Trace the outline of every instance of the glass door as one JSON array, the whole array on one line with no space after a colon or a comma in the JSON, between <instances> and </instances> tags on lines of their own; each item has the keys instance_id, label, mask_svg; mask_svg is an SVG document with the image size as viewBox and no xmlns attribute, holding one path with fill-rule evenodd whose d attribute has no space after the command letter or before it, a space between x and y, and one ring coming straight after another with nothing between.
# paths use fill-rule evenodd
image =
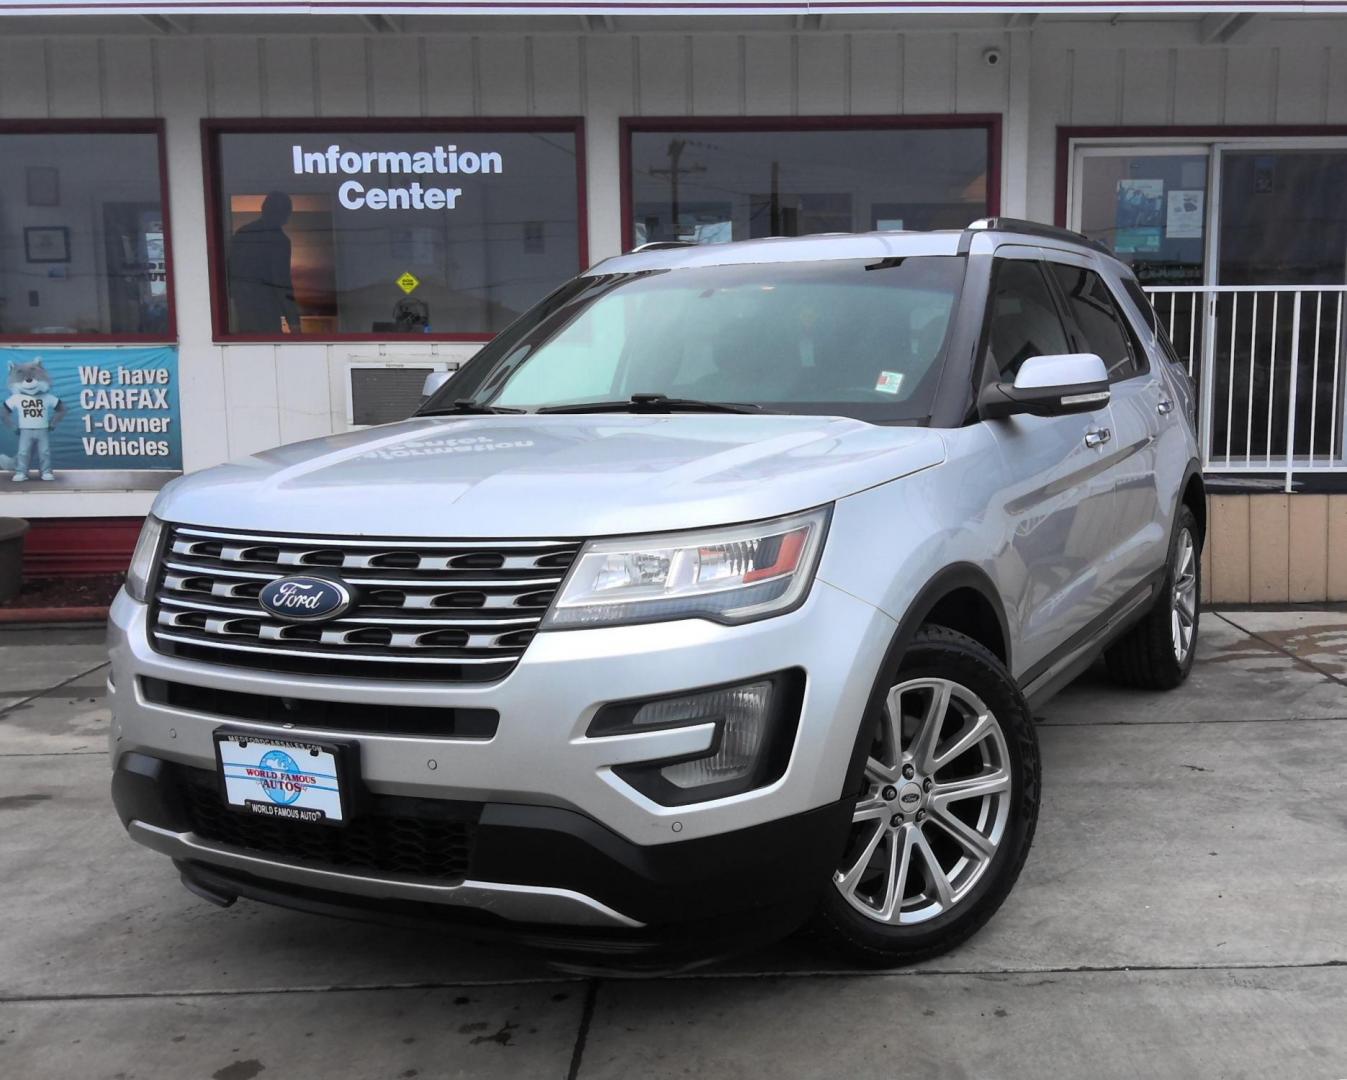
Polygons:
<instances>
[{"instance_id":1,"label":"glass door","mask_svg":"<svg viewBox=\"0 0 1347 1080\"><path fill-rule=\"evenodd\" d=\"M1218 295L1214 315L1218 328L1212 366L1214 408L1211 412L1214 456L1224 453L1228 462L1322 466L1347 460L1344 426L1347 394L1347 298L1341 288L1347 281L1347 139L1287 139L1256 143L1246 142L1214 145L1212 178L1217 226L1209 238L1208 263L1213 284L1246 290Z\"/></svg>"},{"instance_id":2,"label":"glass door","mask_svg":"<svg viewBox=\"0 0 1347 1080\"><path fill-rule=\"evenodd\" d=\"M1069 226L1103 243L1132 268L1142 286L1148 289L1201 286L1205 283L1209 208L1208 194L1210 151L1208 146L1146 143L1123 146L1076 146L1073 162ZM1150 295L1179 355L1197 372L1203 320L1200 297L1195 293L1159 291Z\"/></svg>"}]
</instances>

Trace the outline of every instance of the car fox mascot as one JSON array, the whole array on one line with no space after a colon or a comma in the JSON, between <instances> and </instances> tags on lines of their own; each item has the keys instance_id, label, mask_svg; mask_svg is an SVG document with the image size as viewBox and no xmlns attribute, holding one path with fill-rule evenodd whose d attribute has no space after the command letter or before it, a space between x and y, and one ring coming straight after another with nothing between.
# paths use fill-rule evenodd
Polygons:
<instances>
[{"instance_id":1,"label":"car fox mascot","mask_svg":"<svg viewBox=\"0 0 1347 1080\"><path fill-rule=\"evenodd\" d=\"M39 358L27 363L9 362L7 385L10 392L0 409L0 422L18 430L18 449L12 464L14 483L28 481L34 449L37 455L37 466L43 481L56 480L52 469L51 432L66 413L66 406L52 391L52 379ZM9 460L0 455L0 468L10 464Z\"/></svg>"}]
</instances>

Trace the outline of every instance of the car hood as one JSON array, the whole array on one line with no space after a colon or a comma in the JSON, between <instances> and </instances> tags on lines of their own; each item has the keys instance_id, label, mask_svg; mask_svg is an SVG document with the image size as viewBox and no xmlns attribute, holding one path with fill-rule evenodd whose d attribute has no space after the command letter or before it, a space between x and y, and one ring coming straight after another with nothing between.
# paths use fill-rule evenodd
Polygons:
<instances>
[{"instance_id":1,"label":"car hood","mask_svg":"<svg viewBox=\"0 0 1347 1080\"><path fill-rule=\"evenodd\" d=\"M167 521L256 531L357 536L576 537L668 530L765 518L811 507L940 463L946 454L943 438L927 428L877 426L838 417L715 414L531 415L425 418L284 446L174 481L161 493L153 511Z\"/></svg>"}]
</instances>

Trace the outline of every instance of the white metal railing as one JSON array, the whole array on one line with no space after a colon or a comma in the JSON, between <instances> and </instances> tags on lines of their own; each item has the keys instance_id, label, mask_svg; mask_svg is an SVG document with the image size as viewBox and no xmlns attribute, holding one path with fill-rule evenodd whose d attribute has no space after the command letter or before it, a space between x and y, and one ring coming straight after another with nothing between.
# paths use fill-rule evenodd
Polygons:
<instances>
[{"instance_id":1,"label":"white metal railing","mask_svg":"<svg viewBox=\"0 0 1347 1080\"><path fill-rule=\"evenodd\" d=\"M1347 472L1347 338L1347 285L1255 286L1146 287L1167 335L1199 387L1199 426L1206 472L1280 474L1289 493L1296 473Z\"/></svg>"}]
</instances>

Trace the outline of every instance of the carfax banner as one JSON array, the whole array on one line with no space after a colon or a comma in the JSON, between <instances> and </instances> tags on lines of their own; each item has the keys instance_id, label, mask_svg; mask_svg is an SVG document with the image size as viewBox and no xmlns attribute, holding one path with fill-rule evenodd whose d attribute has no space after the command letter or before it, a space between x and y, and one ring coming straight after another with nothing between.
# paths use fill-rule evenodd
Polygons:
<instances>
[{"instance_id":1,"label":"carfax banner","mask_svg":"<svg viewBox=\"0 0 1347 1080\"><path fill-rule=\"evenodd\" d=\"M173 347L57 348L0 348L0 372L6 377L0 395L0 490L41 489L120 489L157 488L182 469L177 348Z\"/></svg>"}]
</instances>

